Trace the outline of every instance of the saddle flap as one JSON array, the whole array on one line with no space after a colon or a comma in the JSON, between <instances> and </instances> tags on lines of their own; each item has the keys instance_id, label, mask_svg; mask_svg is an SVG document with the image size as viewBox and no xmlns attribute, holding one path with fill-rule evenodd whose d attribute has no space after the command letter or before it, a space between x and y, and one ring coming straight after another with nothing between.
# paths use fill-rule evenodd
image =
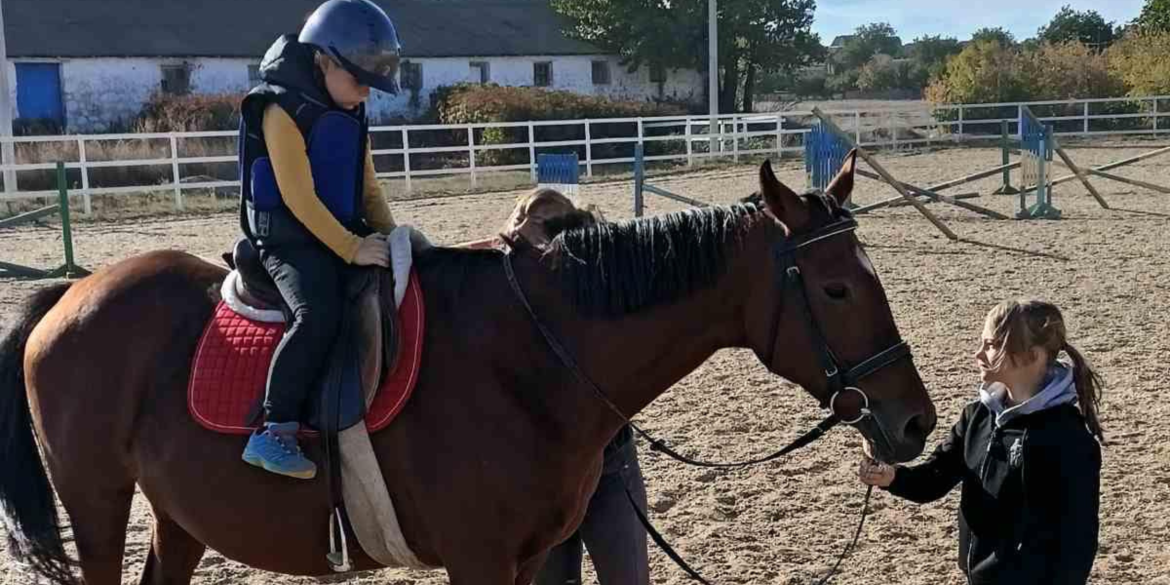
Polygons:
<instances>
[{"instance_id":1,"label":"saddle flap","mask_svg":"<svg viewBox=\"0 0 1170 585\"><path fill-rule=\"evenodd\" d=\"M394 280L391 271L378 268L362 268L352 272L346 283L346 299L344 315L338 338L330 352L327 368L321 382L321 401L313 401L307 421L315 428L324 429L329 421L335 422L338 431L347 429L362 420L386 376L396 364L399 347L397 331L398 314L393 300Z\"/></svg>"}]
</instances>

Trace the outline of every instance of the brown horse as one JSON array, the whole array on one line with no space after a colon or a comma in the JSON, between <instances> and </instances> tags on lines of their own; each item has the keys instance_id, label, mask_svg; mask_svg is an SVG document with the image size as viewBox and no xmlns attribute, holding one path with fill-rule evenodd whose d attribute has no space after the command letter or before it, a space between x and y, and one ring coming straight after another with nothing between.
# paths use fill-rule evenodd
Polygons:
<instances>
[{"instance_id":1,"label":"brown horse","mask_svg":"<svg viewBox=\"0 0 1170 585\"><path fill-rule=\"evenodd\" d=\"M153 536L141 583L188 583L207 546L252 567L289 574L328 575L325 481L294 481L257 470L238 461L245 438L208 432L189 418L184 395L196 342L215 302L225 270L182 252L163 251L126 259L82 280L36 293L0 349L0 495L13 554L56 583L75 582L64 548L45 465L71 522L82 576L89 585L119 584L130 503L137 484L154 509ZM834 407L852 418L867 397L870 416L854 424L887 462L917 457L935 424L935 411L909 355L904 350L883 289L851 228L857 226L840 205L853 189L852 157L827 193L796 194L778 182L767 162L760 168L760 193L741 204L565 230L543 252L518 245L512 257L516 276L540 321L558 336L588 376L626 416L632 416L721 348L750 347L771 371L799 384L824 407L841 391ZM423 562L446 569L452 584L527 585L550 549L578 527L601 470L603 447L624 422L554 355L508 282L500 251L436 248L420 254L415 263L425 292L427 329L421 381L398 420L371 437L409 545ZM356 570L378 568L374 562L355 550ZM320 461L316 443L307 444L308 454Z\"/></svg>"}]
</instances>

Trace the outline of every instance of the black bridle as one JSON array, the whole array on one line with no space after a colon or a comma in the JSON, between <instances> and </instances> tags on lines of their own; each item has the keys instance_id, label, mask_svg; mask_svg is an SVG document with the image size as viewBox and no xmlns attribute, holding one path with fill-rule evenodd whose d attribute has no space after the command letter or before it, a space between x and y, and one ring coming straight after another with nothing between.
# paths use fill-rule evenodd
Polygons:
<instances>
[{"instance_id":1,"label":"black bridle","mask_svg":"<svg viewBox=\"0 0 1170 585\"><path fill-rule=\"evenodd\" d=\"M689 465L718 468L735 468L755 465L774 460L813 442L839 423L854 425L871 418L880 431L880 422L872 415L869 398L859 386L863 378L910 355L909 345L900 339L892 346L848 369L844 370L826 340L812 310L808 290L795 258L797 252L819 241L852 232L859 226L847 210L841 210L840 219L806 234L788 237L774 245L773 252L777 270L778 286L782 295L791 287L802 297L797 306L802 313L814 345L819 348L819 359L826 377L827 394L821 398L821 408L829 408L829 414L813 428L777 452L760 458L728 463L711 463L690 458L677 452L636 425L580 367L572 355L540 319L531 305L515 273L511 250L503 255L504 268L510 286L550 348L581 383L589 387L605 406L651 444L651 448ZM627 487L626 493L634 510L652 538L676 563L694 579L706 585L710 584L683 560L652 525L637 505ZM861 518L852 541L844 550L832 568L818 583L823 585L832 577L857 542L868 511L868 504L872 489L871 485L866 493ZM843 416L837 410L837 398L848 391L857 392L862 399L855 416ZM782 307L778 305L772 328L770 352L767 367L774 372L773 363Z\"/></svg>"},{"instance_id":2,"label":"black bridle","mask_svg":"<svg viewBox=\"0 0 1170 585\"><path fill-rule=\"evenodd\" d=\"M815 243L840 235L852 233L858 226L857 221L843 209L841 218L810 233L790 237L775 245L773 249L774 262L777 267L778 288L782 291L793 290L799 294L801 300L795 306L802 316L826 379L826 392L821 398L821 407L826 408L844 424L856 424L871 416L869 397L860 387L861 380L879 370L911 355L909 345L900 339L890 347L877 353L848 369L844 369L828 343L812 310L809 293L801 271L794 258L797 252ZM853 391L860 395L862 403L855 416L843 416L836 409L836 399L847 391ZM779 312L783 306L777 306L777 316L773 320L769 355L766 362L774 374L777 370L773 367L780 326Z\"/></svg>"}]
</instances>

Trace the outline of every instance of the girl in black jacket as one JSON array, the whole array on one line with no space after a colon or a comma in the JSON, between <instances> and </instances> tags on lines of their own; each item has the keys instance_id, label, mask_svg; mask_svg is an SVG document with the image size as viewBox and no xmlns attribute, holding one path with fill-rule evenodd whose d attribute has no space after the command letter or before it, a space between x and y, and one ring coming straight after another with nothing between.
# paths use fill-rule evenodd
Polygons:
<instances>
[{"instance_id":1,"label":"girl in black jacket","mask_svg":"<svg viewBox=\"0 0 1170 585\"><path fill-rule=\"evenodd\" d=\"M920 503L936 501L962 482L959 518L959 566L971 584L1085 584L1098 547L1100 445L1104 440L1097 414L1101 381L1082 356L1066 339L1066 329L1060 311L1050 303L1031 300L1003 302L988 313L976 359L982 378L979 399L966 407L948 436L922 465L896 468L864 457L859 474L862 482L884 488L894 495Z\"/></svg>"}]
</instances>

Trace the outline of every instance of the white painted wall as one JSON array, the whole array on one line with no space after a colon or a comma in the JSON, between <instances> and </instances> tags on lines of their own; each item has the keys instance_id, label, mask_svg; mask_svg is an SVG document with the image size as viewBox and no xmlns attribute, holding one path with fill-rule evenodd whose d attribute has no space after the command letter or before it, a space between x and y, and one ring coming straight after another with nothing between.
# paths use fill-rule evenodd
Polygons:
<instances>
[{"instance_id":1,"label":"white painted wall","mask_svg":"<svg viewBox=\"0 0 1170 585\"><path fill-rule=\"evenodd\" d=\"M191 68L190 79L191 91L202 94L243 93L248 89L248 65L254 61L243 59L199 59L177 60L114 58L72 59L62 61L62 83L65 102L66 117L70 132L104 131L113 123L134 118L153 93L161 89L162 65L187 63Z\"/></svg>"},{"instance_id":2,"label":"white painted wall","mask_svg":"<svg viewBox=\"0 0 1170 585\"><path fill-rule=\"evenodd\" d=\"M420 92L404 91L396 97L375 92L371 101L370 112L375 119L403 115L415 115L428 108L432 92L439 87L467 81L479 81L472 78L470 63L484 61L489 63L489 82L510 86L531 86L534 82L534 64L538 62L552 62L553 75L550 89L571 91L588 95L601 95L621 99L646 99L659 96L678 100L702 100L705 79L700 72L682 70L668 71L660 93L659 84L650 82L650 69L644 66L629 74L616 56L584 56L481 57L420 59L409 60L422 65L423 86ZM594 85L592 81L592 64L593 60L605 60L609 65L611 82L607 85Z\"/></svg>"},{"instance_id":3,"label":"white painted wall","mask_svg":"<svg viewBox=\"0 0 1170 585\"><path fill-rule=\"evenodd\" d=\"M247 92L251 88L248 77L248 66L253 63L258 64L260 60L238 59L200 59L191 61L193 68L191 75L192 92L204 94L241 93Z\"/></svg>"},{"instance_id":4,"label":"white painted wall","mask_svg":"<svg viewBox=\"0 0 1170 585\"><path fill-rule=\"evenodd\" d=\"M553 69L551 89L567 90L589 95L602 95L622 99L646 99L654 97L702 100L704 80L700 73L692 71L668 71L665 84L651 83L647 66L628 74L613 56L535 56L531 57L480 57L425 59L412 60L422 65L423 86L420 92L404 91L395 97L374 91L369 110L374 121L416 115L429 108L431 93L440 86L473 80L470 67L472 60L489 62L490 82L514 86L533 86L534 63L550 61ZM101 132L118 122L134 119L153 92L161 90L162 65L186 63L191 67L190 85L192 92L202 94L243 93L249 89L248 66L258 60L244 59L210 59L93 58L61 60L61 73L68 132ZM607 85L593 85L591 64L595 59L609 62L611 83ZM12 88L12 103L16 104L15 65L11 60L8 64Z\"/></svg>"},{"instance_id":5,"label":"white painted wall","mask_svg":"<svg viewBox=\"0 0 1170 585\"><path fill-rule=\"evenodd\" d=\"M151 93L160 87L161 73L158 60L144 59L83 59L63 61L61 71L67 125L70 132L104 131L113 123L119 120L128 120L136 116Z\"/></svg>"}]
</instances>

